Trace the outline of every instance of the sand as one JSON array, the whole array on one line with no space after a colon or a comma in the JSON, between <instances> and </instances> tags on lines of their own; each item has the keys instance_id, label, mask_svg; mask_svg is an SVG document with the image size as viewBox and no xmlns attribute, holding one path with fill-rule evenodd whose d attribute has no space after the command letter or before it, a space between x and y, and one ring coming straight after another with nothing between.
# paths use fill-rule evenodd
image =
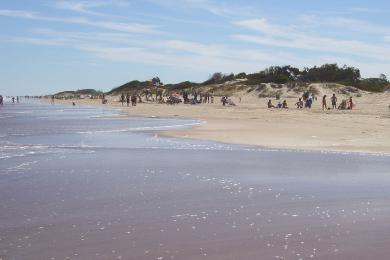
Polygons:
<instances>
[{"instance_id":1,"label":"sand","mask_svg":"<svg viewBox=\"0 0 390 260\"><path fill-rule=\"evenodd\" d=\"M110 97L108 106L119 107L131 116L184 117L201 119L204 123L199 126L190 129L177 131L167 131L163 134L170 136L210 140L235 144L253 145L271 148L306 150L344 151L349 152L390 153L390 111L388 107L390 103L390 93L371 94L366 93L361 97L354 97L354 101L357 105L356 110L348 111L329 110L324 112L318 99L311 110L299 110L293 107L297 99L288 97L287 101L291 108L287 110L267 109L267 98L259 98L249 95L241 94L241 103L238 97L232 97L237 106L222 107L217 96L214 104L187 105L183 104L173 105L150 103L140 103L135 107L122 107L118 101L120 97ZM87 104L94 105L101 105L99 100L69 100L60 102L67 103L76 102L77 105Z\"/></svg>"}]
</instances>

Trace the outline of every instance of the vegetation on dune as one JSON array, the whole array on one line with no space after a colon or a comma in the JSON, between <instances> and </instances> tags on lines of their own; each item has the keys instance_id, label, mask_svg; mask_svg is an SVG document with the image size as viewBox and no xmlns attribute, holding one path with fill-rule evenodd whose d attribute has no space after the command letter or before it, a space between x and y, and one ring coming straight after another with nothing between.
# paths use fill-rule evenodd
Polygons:
<instances>
[{"instance_id":1,"label":"vegetation on dune","mask_svg":"<svg viewBox=\"0 0 390 260\"><path fill-rule=\"evenodd\" d=\"M81 90L73 91L64 91L54 94L56 96L61 96L72 95L76 96L85 95L89 95L94 96L103 94L103 92L102 91L98 91L94 89L79 89Z\"/></svg>"},{"instance_id":2,"label":"vegetation on dune","mask_svg":"<svg viewBox=\"0 0 390 260\"><path fill-rule=\"evenodd\" d=\"M276 89L282 86L282 84L297 93L306 88L313 83L330 83L334 84L334 88L338 88L339 85L352 86L365 91L374 92L382 92L390 89L390 84L385 75L381 75L377 78L369 78L365 79L361 78L360 70L356 68L345 65L341 67L336 64L325 64L318 67L307 68L301 69L290 66L273 66L261 71L255 73L247 74L243 72L238 74L225 74L218 72L211 75L208 80L201 83L197 83L186 81L175 84L170 84L164 85L157 76L149 81L142 81L134 80L113 89L106 94L134 93L135 92L144 91L153 93L157 91L200 91L210 91L216 93L225 91L231 93L245 89L249 92L255 90L261 93L265 83L270 84L271 87ZM79 95L82 94L86 95L99 92L89 89L85 90L80 90L74 93ZM266 95L265 91L264 93L259 95Z\"/></svg>"}]
</instances>

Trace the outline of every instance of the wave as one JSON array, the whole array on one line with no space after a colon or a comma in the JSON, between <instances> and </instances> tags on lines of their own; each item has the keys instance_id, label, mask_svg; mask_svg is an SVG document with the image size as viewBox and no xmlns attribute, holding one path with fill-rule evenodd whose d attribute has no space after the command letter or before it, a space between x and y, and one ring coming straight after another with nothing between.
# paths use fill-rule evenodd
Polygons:
<instances>
[{"instance_id":1,"label":"wave","mask_svg":"<svg viewBox=\"0 0 390 260\"><path fill-rule=\"evenodd\" d=\"M174 129L174 128L178 129L190 127L195 126L202 124L202 122L198 122L194 123L190 123L182 124L171 125L155 126L151 126L135 127L122 129L104 130L85 131L75 132L78 134L86 134L105 133L111 133L132 132L151 131L155 131L169 129Z\"/></svg>"}]
</instances>

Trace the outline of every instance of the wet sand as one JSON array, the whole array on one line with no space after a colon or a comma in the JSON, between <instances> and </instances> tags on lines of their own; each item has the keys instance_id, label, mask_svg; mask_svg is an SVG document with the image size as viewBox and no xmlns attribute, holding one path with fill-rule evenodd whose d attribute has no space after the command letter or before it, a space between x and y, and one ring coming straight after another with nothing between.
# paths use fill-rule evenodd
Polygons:
<instances>
[{"instance_id":1,"label":"wet sand","mask_svg":"<svg viewBox=\"0 0 390 260\"><path fill-rule=\"evenodd\" d=\"M390 252L389 198L390 194L390 157L353 154L264 150L252 147L221 144L212 142L160 137L150 130L134 130L141 125L178 125L179 121L163 122L159 119L117 119L95 116L99 113L84 111L88 119L77 120L77 128L65 128L81 112L78 108L68 114L68 123L55 128L55 116L40 120L40 125L27 135L0 137L3 150L10 149L10 142L19 149L29 144L31 149L46 145L51 153L30 153L1 160L0 179L0 259L194 259L387 259Z\"/></svg>"}]
</instances>

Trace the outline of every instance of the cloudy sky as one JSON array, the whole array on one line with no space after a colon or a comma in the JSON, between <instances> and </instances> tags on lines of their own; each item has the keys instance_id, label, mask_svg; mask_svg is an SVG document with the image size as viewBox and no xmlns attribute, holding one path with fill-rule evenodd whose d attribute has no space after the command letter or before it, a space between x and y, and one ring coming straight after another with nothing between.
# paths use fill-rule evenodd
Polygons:
<instances>
[{"instance_id":1,"label":"cloudy sky","mask_svg":"<svg viewBox=\"0 0 390 260\"><path fill-rule=\"evenodd\" d=\"M0 0L0 94L18 95L27 94L46 94L68 89L95 88L105 91L134 79L144 80L158 75L166 84L185 80L204 81L214 72L255 72L272 65L293 65L300 68L334 62L359 67L364 77L378 76L381 72L390 76L390 1L366 0L323 1L305 0L288 1L284 0L244 0L238 1L216 0L61 0Z\"/></svg>"}]
</instances>

